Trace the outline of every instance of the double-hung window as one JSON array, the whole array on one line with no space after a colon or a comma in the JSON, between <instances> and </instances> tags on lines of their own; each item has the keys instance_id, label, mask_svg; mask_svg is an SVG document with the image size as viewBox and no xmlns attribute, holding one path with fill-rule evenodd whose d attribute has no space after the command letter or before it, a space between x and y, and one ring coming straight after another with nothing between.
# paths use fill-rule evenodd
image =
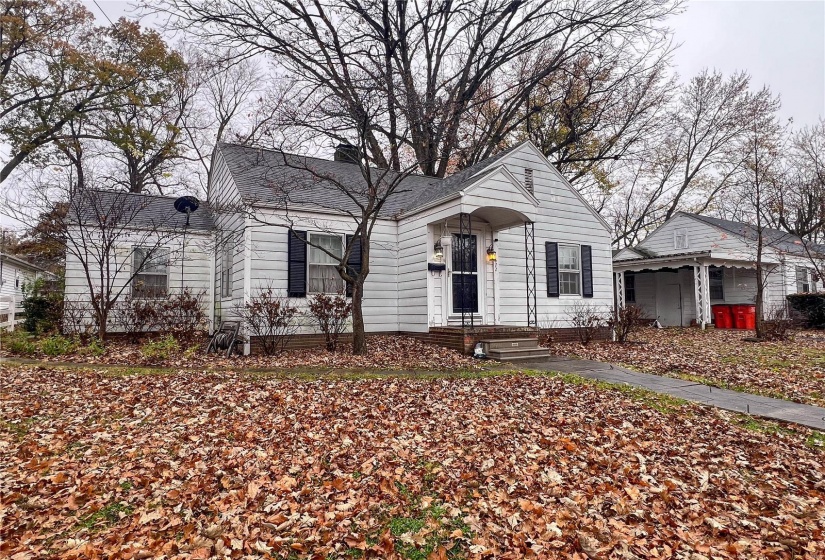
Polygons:
<instances>
[{"instance_id":1,"label":"double-hung window","mask_svg":"<svg viewBox=\"0 0 825 560\"><path fill-rule=\"evenodd\" d=\"M559 273L559 293L562 295L581 295L581 263L579 246L567 245L559 245L558 249Z\"/></svg>"},{"instance_id":2,"label":"double-hung window","mask_svg":"<svg viewBox=\"0 0 825 560\"><path fill-rule=\"evenodd\" d=\"M226 246L223 251L222 257L221 280L221 298L230 298L232 295L233 269L234 261L234 249L230 246Z\"/></svg>"},{"instance_id":3,"label":"double-hung window","mask_svg":"<svg viewBox=\"0 0 825 560\"><path fill-rule=\"evenodd\" d=\"M724 300L724 269L721 267L710 266L709 269L709 295L711 300Z\"/></svg>"},{"instance_id":4,"label":"double-hung window","mask_svg":"<svg viewBox=\"0 0 825 560\"><path fill-rule=\"evenodd\" d=\"M309 233L308 260L308 292L313 293L343 293L344 283L336 268L343 255L343 238L339 235Z\"/></svg>"},{"instance_id":5,"label":"double-hung window","mask_svg":"<svg viewBox=\"0 0 825 560\"><path fill-rule=\"evenodd\" d=\"M137 247L133 251L133 267L132 296L138 298L162 298L168 294L168 250L161 248L152 249Z\"/></svg>"},{"instance_id":6,"label":"double-hung window","mask_svg":"<svg viewBox=\"0 0 825 560\"><path fill-rule=\"evenodd\" d=\"M810 287L808 271L805 267L796 267L796 273L797 293L806 293L811 291Z\"/></svg>"}]
</instances>

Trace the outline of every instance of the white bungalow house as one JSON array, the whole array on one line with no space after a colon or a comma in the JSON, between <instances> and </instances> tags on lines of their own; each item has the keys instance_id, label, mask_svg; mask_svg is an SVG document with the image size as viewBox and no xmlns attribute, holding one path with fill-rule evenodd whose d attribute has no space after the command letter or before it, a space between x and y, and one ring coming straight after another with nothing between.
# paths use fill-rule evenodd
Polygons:
<instances>
[{"instance_id":1,"label":"white bungalow house","mask_svg":"<svg viewBox=\"0 0 825 560\"><path fill-rule=\"evenodd\" d=\"M569 310L577 302L589 302L607 309L613 304L610 228L531 142L525 142L445 179L408 175L383 207L371 237L370 273L366 281L363 308L367 333L407 333L464 349L475 339L536 335L540 326L564 329L569 326ZM326 255L303 242L307 239L340 253L355 227L351 201L323 177L354 186L366 184L359 166L351 162L351 147L340 146L333 161L222 142L214 151L207 205L214 217L215 256L183 261L183 269L209 267L210 312L214 325L237 316L237 311L262 289L271 287L303 308L308 296L318 292L344 292L346 288ZM170 269L169 289L174 289L174 271ZM202 278L202 274L184 272L183 277ZM349 266L360 266L356 253ZM67 261L67 279L73 263Z\"/></svg>"},{"instance_id":2,"label":"white bungalow house","mask_svg":"<svg viewBox=\"0 0 825 560\"><path fill-rule=\"evenodd\" d=\"M752 225L695 214L679 212L635 246L622 249L612 258L618 304L632 303L644 309L649 317L658 319L663 326L687 326L695 324L703 327L713 322L712 306L717 304L750 305L755 303L757 282L756 269L757 229ZM765 277L765 310L786 309L786 296L793 293L815 291L818 283L807 252L799 238L777 230L763 228Z\"/></svg>"}]
</instances>

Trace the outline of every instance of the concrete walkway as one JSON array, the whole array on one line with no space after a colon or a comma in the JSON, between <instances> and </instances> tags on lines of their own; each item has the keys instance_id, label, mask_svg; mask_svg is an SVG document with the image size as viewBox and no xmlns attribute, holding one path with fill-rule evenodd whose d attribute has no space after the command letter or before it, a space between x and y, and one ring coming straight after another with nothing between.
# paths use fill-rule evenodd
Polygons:
<instances>
[{"instance_id":1,"label":"concrete walkway","mask_svg":"<svg viewBox=\"0 0 825 560\"><path fill-rule=\"evenodd\" d=\"M552 356L547 361L523 364L531 369L545 371L555 371L574 374L611 383L626 384L673 396L682 399L716 407L726 410L795 423L819 430L825 431L825 408L718 388L689 381L636 372L606 363Z\"/></svg>"}]
</instances>

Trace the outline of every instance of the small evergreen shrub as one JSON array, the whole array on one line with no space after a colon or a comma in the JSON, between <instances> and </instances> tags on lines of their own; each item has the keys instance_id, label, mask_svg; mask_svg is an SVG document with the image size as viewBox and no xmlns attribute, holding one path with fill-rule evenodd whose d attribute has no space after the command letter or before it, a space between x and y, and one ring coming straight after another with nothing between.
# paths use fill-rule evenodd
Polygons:
<instances>
[{"instance_id":1,"label":"small evergreen shrub","mask_svg":"<svg viewBox=\"0 0 825 560\"><path fill-rule=\"evenodd\" d=\"M64 355L71 353L75 350L76 346L75 342L60 335L54 335L43 339L40 343L40 348L43 353L48 356L53 357Z\"/></svg>"},{"instance_id":2,"label":"small evergreen shrub","mask_svg":"<svg viewBox=\"0 0 825 560\"><path fill-rule=\"evenodd\" d=\"M29 284L24 284L22 289L24 296L21 306L25 312L25 319L22 327L28 332L37 334L58 331L62 320L63 295L62 290L47 289L45 279L39 278Z\"/></svg>"},{"instance_id":3,"label":"small evergreen shrub","mask_svg":"<svg viewBox=\"0 0 825 560\"><path fill-rule=\"evenodd\" d=\"M821 329L825 328L825 292L818 292L816 293L800 293L788 295L787 299L792 309L801 315L804 326L808 328Z\"/></svg>"},{"instance_id":4,"label":"small evergreen shrub","mask_svg":"<svg viewBox=\"0 0 825 560\"><path fill-rule=\"evenodd\" d=\"M153 361L163 361L168 359L173 355L180 351L180 345L174 336L168 334L162 338L144 343L141 352L146 359Z\"/></svg>"}]
</instances>

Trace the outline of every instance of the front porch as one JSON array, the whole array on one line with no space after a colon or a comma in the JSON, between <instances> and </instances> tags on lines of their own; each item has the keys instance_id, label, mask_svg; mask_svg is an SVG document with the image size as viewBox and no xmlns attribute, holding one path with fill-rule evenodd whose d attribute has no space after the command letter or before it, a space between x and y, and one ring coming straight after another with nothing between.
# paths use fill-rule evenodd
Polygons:
<instances>
[{"instance_id":1,"label":"front porch","mask_svg":"<svg viewBox=\"0 0 825 560\"><path fill-rule=\"evenodd\" d=\"M427 342L459 351L466 354L472 353L473 349L477 343L486 340L525 339L532 339L538 342L540 328L533 326L483 325L477 325L473 327L447 326L430 327L428 333L417 336Z\"/></svg>"},{"instance_id":2,"label":"front porch","mask_svg":"<svg viewBox=\"0 0 825 560\"><path fill-rule=\"evenodd\" d=\"M712 304L752 305L755 300L757 280L754 264L749 261L741 261L714 257L709 251L685 254L618 261L614 262L616 301L619 306L633 304L643 309L649 318L657 320L664 327L685 327L694 325L704 328L713 323Z\"/></svg>"}]
</instances>

